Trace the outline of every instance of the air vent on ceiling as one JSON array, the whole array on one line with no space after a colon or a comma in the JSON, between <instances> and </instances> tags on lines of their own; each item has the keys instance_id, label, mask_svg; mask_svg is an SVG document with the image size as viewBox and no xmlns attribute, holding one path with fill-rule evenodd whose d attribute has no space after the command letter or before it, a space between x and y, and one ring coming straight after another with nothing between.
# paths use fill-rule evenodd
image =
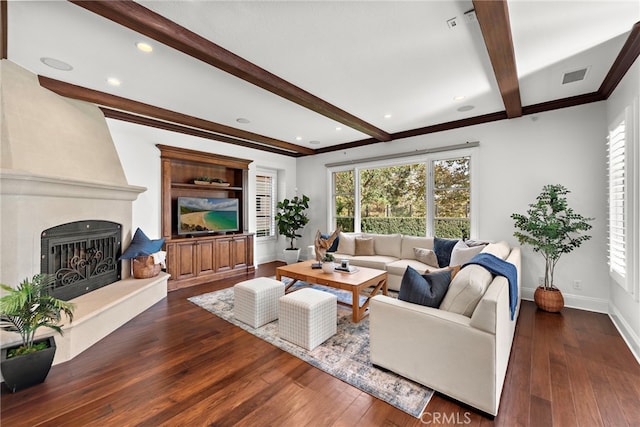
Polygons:
<instances>
[{"instance_id":1,"label":"air vent on ceiling","mask_svg":"<svg viewBox=\"0 0 640 427\"><path fill-rule=\"evenodd\" d=\"M562 84L566 84L584 80L588 70L588 68L584 68L578 70L565 73L564 74L562 80Z\"/></svg>"}]
</instances>

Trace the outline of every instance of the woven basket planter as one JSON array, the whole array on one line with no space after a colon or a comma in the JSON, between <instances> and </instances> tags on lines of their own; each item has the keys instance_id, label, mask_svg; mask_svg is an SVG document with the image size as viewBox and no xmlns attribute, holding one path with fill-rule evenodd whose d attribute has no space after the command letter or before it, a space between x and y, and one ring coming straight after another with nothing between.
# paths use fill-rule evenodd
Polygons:
<instances>
[{"instance_id":1,"label":"woven basket planter","mask_svg":"<svg viewBox=\"0 0 640 427\"><path fill-rule=\"evenodd\" d=\"M133 269L133 274L134 278L139 279L150 278L154 277L158 275L161 269L161 264L154 264L153 256L140 256L133 259L132 263Z\"/></svg>"},{"instance_id":2,"label":"woven basket planter","mask_svg":"<svg viewBox=\"0 0 640 427\"><path fill-rule=\"evenodd\" d=\"M564 306L564 301L563 296L560 290L556 288L546 289L543 287L538 287L534 294L534 300L537 306L542 310L549 312L559 312Z\"/></svg>"}]
</instances>

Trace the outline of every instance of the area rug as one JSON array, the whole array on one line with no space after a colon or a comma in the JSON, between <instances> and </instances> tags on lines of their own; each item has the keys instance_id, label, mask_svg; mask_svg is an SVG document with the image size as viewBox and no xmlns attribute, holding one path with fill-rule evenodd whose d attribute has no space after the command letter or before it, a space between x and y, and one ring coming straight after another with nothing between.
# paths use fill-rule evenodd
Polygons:
<instances>
[{"instance_id":1,"label":"area rug","mask_svg":"<svg viewBox=\"0 0 640 427\"><path fill-rule=\"evenodd\" d=\"M307 350L278 337L278 321L271 322L259 328L254 328L234 319L233 314L234 297L232 287L222 290L188 298L191 302L258 337L359 389L419 419L433 394L432 390L388 371L384 371L373 366L369 359L369 322L367 318L358 323L351 323L351 310L338 304L338 318L337 333L312 351ZM350 294L343 291L340 300L349 300ZM329 288L311 285L328 291Z\"/></svg>"}]
</instances>

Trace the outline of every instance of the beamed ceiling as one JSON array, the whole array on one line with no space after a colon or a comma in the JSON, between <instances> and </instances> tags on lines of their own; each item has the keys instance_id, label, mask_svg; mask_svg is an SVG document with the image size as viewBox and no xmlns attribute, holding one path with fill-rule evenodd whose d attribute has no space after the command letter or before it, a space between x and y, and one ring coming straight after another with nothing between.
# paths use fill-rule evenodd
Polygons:
<instances>
[{"instance_id":1,"label":"beamed ceiling","mask_svg":"<svg viewBox=\"0 0 640 427\"><path fill-rule=\"evenodd\" d=\"M640 53L640 4L637 0L511 1L194 1L1 1L2 31L1 55L38 75L41 85L63 96L96 103L108 118L292 156L304 156L381 142L402 143L403 138L498 120L504 120L607 99ZM44 65L42 58L51 58L72 66L68 71ZM582 80L563 83L564 74L586 70ZM135 47L140 41L150 44L154 51L145 54ZM121 84L112 87L106 81L115 77Z\"/></svg>"}]
</instances>

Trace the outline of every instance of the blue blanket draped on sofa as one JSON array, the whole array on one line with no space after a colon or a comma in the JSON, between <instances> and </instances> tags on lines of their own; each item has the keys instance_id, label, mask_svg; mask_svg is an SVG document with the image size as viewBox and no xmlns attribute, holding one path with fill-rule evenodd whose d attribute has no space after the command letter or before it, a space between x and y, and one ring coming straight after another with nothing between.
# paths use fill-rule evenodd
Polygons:
<instances>
[{"instance_id":1,"label":"blue blanket draped on sofa","mask_svg":"<svg viewBox=\"0 0 640 427\"><path fill-rule=\"evenodd\" d=\"M479 253L472 258L469 262L465 263L462 267L472 264L476 264L485 268L493 274L503 276L507 278L509 285L509 296L511 320L514 320L518 297L517 274L517 270L514 265L495 256L489 253Z\"/></svg>"}]
</instances>

